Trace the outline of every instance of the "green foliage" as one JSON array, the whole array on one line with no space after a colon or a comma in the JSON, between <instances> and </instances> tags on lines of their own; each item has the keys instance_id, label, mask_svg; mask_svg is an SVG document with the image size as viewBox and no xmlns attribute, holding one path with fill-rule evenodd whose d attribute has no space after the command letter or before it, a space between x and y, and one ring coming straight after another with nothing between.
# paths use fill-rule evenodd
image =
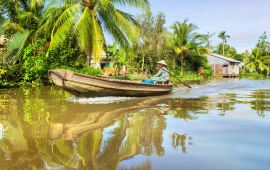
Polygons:
<instances>
[{"instance_id":1,"label":"green foliage","mask_svg":"<svg viewBox=\"0 0 270 170\"><path fill-rule=\"evenodd\" d=\"M181 75L183 75L184 68L186 64L190 65L196 72L199 67L203 66L206 61L203 56L203 55L209 51L207 47L208 42L206 36L195 32L197 28L194 24L188 22L188 20L187 19L182 22L177 22L172 26L173 32L173 34L171 34L170 41L171 47L174 51L176 56L179 58L180 64ZM188 59L190 61L185 61Z\"/></svg>"},{"instance_id":2,"label":"green foliage","mask_svg":"<svg viewBox=\"0 0 270 170\"><path fill-rule=\"evenodd\" d=\"M0 88L9 88L16 87L19 85L16 83L4 80L3 82L1 79L0 84Z\"/></svg>"},{"instance_id":3,"label":"green foliage","mask_svg":"<svg viewBox=\"0 0 270 170\"><path fill-rule=\"evenodd\" d=\"M132 63L133 67L137 67L138 72L140 67L140 71L147 70L151 72L155 72L156 62L161 59L169 58L167 51L169 51L169 47L166 45L167 33L165 27L165 16L163 13L159 13L157 16L153 16L151 12L148 12L139 16L138 17L138 22L140 26L140 34L138 42L134 45L133 49L136 56L137 56Z\"/></svg>"},{"instance_id":4,"label":"green foliage","mask_svg":"<svg viewBox=\"0 0 270 170\"><path fill-rule=\"evenodd\" d=\"M126 65L128 60L127 61L128 56L127 58L127 52L125 51L128 51L123 48L117 48L117 46L115 42L111 47L108 47L108 54L111 58L112 56L112 59L116 65L118 65L122 66Z\"/></svg>"},{"instance_id":5,"label":"green foliage","mask_svg":"<svg viewBox=\"0 0 270 170\"><path fill-rule=\"evenodd\" d=\"M264 32L259 38L258 43L257 41L256 47L252 52L246 59L245 57L245 63L250 72L257 72L262 74L266 74L268 78L270 75L270 43L267 36L266 32Z\"/></svg>"},{"instance_id":6,"label":"green foliage","mask_svg":"<svg viewBox=\"0 0 270 170\"><path fill-rule=\"evenodd\" d=\"M110 33L115 40L123 47L131 46L130 45L137 40L138 27L136 25L135 21L131 15L118 9L115 4L121 4L125 6L131 6L145 10L149 9L149 4L148 0L138 0L134 1L124 0L116 0L112 1L84 1L83 3L76 1L65 1L65 3L56 5L49 7L42 20L39 32L51 33L51 41L49 47L49 51L58 47L68 35L72 32L76 35L80 49L87 54L87 58L86 63L89 64L90 56L94 58L95 63L98 62L106 44L103 29ZM53 24L53 28L49 26Z\"/></svg>"},{"instance_id":7,"label":"green foliage","mask_svg":"<svg viewBox=\"0 0 270 170\"><path fill-rule=\"evenodd\" d=\"M202 80L203 78L204 77L200 77L197 73L188 72L182 75L181 74L178 70L174 71L173 72L173 73L175 77L172 77L170 78L172 82L177 83L180 81L178 79L186 81L195 80ZM174 78L176 77L179 79Z\"/></svg>"},{"instance_id":8,"label":"green foliage","mask_svg":"<svg viewBox=\"0 0 270 170\"><path fill-rule=\"evenodd\" d=\"M9 60L12 64L12 62L16 62L19 58L20 57L24 47L25 47L26 44L28 39L31 32L28 30L23 30L25 31L15 33L8 41L6 46L6 50L4 54L3 55L4 61L5 59L7 63Z\"/></svg>"},{"instance_id":9,"label":"green foliage","mask_svg":"<svg viewBox=\"0 0 270 170\"><path fill-rule=\"evenodd\" d=\"M65 67L71 67L69 68L76 67L77 67L77 62L76 62L78 58L79 48L77 44L77 42L73 34L67 37L67 38L61 45L55 49L50 51L49 55L47 57L47 61L49 65L49 69L53 69Z\"/></svg>"},{"instance_id":10,"label":"green foliage","mask_svg":"<svg viewBox=\"0 0 270 170\"><path fill-rule=\"evenodd\" d=\"M7 73L7 70L1 69L0 67L0 77L1 77Z\"/></svg>"},{"instance_id":11,"label":"green foliage","mask_svg":"<svg viewBox=\"0 0 270 170\"><path fill-rule=\"evenodd\" d=\"M134 69L134 65L132 64L134 60L134 53L131 48L125 48L117 47L116 43L112 44L114 45L108 47L108 56L111 57L112 60L114 64L114 67L116 75L114 76L121 77L120 72L121 68L125 67L129 68L129 71L132 71Z\"/></svg>"},{"instance_id":12,"label":"green foliage","mask_svg":"<svg viewBox=\"0 0 270 170\"><path fill-rule=\"evenodd\" d=\"M186 58L185 65L185 70L190 71L198 71L201 67L206 68L208 67L207 61L207 57L203 55L198 54L194 54L192 55L188 55L190 56Z\"/></svg>"},{"instance_id":13,"label":"green foliage","mask_svg":"<svg viewBox=\"0 0 270 170\"><path fill-rule=\"evenodd\" d=\"M51 51L50 51L49 55L45 55L48 47L46 46L47 42L41 39L37 40L36 43L25 48L23 54L23 59L21 62L23 63L22 68L23 78L23 82L28 82L37 84L38 83L47 83L48 81L47 72L49 69L64 68L92 75L100 75L100 72L95 69L88 68L83 68L84 66L78 62L78 55L79 49L74 36L70 35L63 43L62 45Z\"/></svg>"},{"instance_id":14,"label":"green foliage","mask_svg":"<svg viewBox=\"0 0 270 170\"><path fill-rule=\"evenodd\" d=\"M257 73L241 73L240 76L240 78L245 78L252 79L256 78L254 79L260 79L265 77L265 75Z\"/></svg>"},{"instance_id":15,"label":"green foliage","mask_svg":"<svg viewBox=\"0 0 270 170\"><path fill-rule=\"evenodd\" d=\"M23 62L22 66L23 76L22 75L23 82L37 83L41 83L46 82L47 78L47 73L48 67L45 56L46 54L46 49L44 46L44 41L42 40L38 40L36 44L32 45L30 45L24 49L23 53L23 57L22 62Z\"/></svg>"},{"instance_id":16,"label":"green foliage","mask_svg":"<svg viewBox=\"0 0 270 170\"><path fill-rule=\"evenodd\" d=\"M249 70L250 72L254 72L263 73L264 71L268 71L269 73L269 70L270 56L263 56L264 52L258 48L255 48L252 52L252 54L246 58L245 62L246 66Z\"/></svg>"},{"instance_id":17,"label":"green foliage","mask_svg":"<svg viewBox=\"0 0 270 170\"><path fill-rule=\"evenodd\" d=\"M220 54L224 56L225 56L225 46L227 42L227 39L231 37L228 35L226 35L226 31L221 31L218 36L222 41L222 53L218 53Z\"/></svg>"},{"instance_id":18,"label":"green foliage","mask_svg":"<svg viewBox=\"0 0 270 170\"><path fill-rule=\"evenodd\" d=\"M214 49L214 53L216 53L222 55L223 55L223 47L224 49L224 56L227 57L232 58L239 61L243 61L244 59L248 54L245 52L241 54L237 52L237 50L233 47L227 44L223 44L221 42L218 46L217 44L215 51Z\"/></svg>"},{"instance_id":19,"label":"green foliage","mask_svg":"<svg viewBox=\"0 0 270 170\"><path fill-rule=\"evenodd\" d=\"M101 76L102 75L102 71L99 69L93 68L89 68L85 67L81 69L73 69L73 70L83 74L91 75L96 76Z\"/></svg>"},{"instance_id":20,"label":"green foliage","mask_svg":"<svg viewBox=\"0 0 270 170\"><path fill-rule=\"evenodd\" d=\"M268 40L267 34L265 31L259 38L258 43L257 41L256 47L261 50L264 54L264 55L266 54L270 54L270 42Z\"/></svg>"},{"instance_id":21,"label":"green foliage","mask_svg":"<svg viewBox=\"0 0 270 170\"><path fill-rule=\"evenodd\" d=\"M204 69L203 76L205 78L209 78L213 77L214 70L210 67L208 67Z\"/></svg>"},{"instance_id":22,"label":"green foliage","mask_svg":"<svg viewBox=\"0 0 270 170\"><path fill-rule=\"evenodd\" d=\"M34 30L38 27L39 21L43 12L43 10L45 6L45 0L9 0L5 1L1 1L0 4L0 10L1 8L0 16L5 16L6 21L5 22L3 28L3 30L6 36L9 37L19 31L30 30Z\"/></svg>"}]
</instances>

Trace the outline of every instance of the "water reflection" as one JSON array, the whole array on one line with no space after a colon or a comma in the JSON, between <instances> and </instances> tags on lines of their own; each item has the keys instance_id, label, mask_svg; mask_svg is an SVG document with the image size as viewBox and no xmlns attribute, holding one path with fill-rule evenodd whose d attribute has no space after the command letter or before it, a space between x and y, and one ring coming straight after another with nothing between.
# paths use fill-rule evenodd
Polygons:
<instances>
[{"instance_id":1,"label":"water reflection","mask_svg":"<svg viewBox=\"0 0 270 170\"><path fill-rule=\"evenodd\" d=\"M185 134L181 134L173 133L172 136L172 144L173 148L177 150L179 148L181 148L182 153L185 154L187 153L187 145L192 145L192 137L189 136L189 137Z\"/></svg>"},{"instance_id":2,"label":"water reflection","mask_svg":"<svg viewBox=\"0 0 270 170\"><path fill-rule=\"evenodd\" d=\"M256 110L259 117L265 118L263 117L267 116L265 114L265 112L270 110L270 92L266 90L262 90L260 91L254 91L249 97L253 99L255 99L250 102L251 106L251 109Z\"/></svg>"},{"instance_id":3,"label":"water reflection","mask_svg":"<svg viewBox=\"0 0 270 170\"><path fill-rule=\"evenodd\" d=\"M38 89L8 90L0 93L0 169L114 169L152 169L152 165L151 161L144 161L137 165L119 166L119 164L125 160L130 160L135 157L141 155L149 157L155 155L161 157L165 156L170 147L186 155L196 142L191 134L183 133L176 130L170 131L170 138L167 139L164 133L168 130L167 126L171 123L168 119L183 120L184 122L191 121L195 121L214 110L216 115L226 116L226 113L233 111L237 108L239 104L243 104L256 112L259 117L265 118L270 110L270 90L260 90L254 91L249 94L237 94L233 93L221 94L216 96L195 98L147 98L123 102L115 104L88 105L84 105L77 103L68 102L69 94L53 88ZM169 146L165 144L167 140L171 141Z\"/></svg>"},{"instance_id":4,"label":"water reflection","mask_svg":"<svg viewBox=\"0 0 270 170\"><path fill-rule=\"evenodd\" d=\"M230 94L222 94L217 97L217 105L216 103L217 110L221 111L220 112L219 115L223 116L225 115L227 111L231 111L235 109L236 99L237 95L232 93L228 93Z\"/></svg>"}]
</instances>

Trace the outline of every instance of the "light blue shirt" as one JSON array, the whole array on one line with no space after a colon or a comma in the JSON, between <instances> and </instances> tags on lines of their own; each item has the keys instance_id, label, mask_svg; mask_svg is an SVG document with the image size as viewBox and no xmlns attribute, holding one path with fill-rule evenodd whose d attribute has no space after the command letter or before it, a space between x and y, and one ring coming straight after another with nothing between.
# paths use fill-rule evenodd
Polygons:
<instances>
[{"instance_id":1,"label":"light blue shirt","mask_svg":"<svg viewBox=\"0 0 270 170\"><path fill-rule=\"evenodd\" d=\"M161 67L156 75L155 75L150 79L158 82L164 82L169 81L170 77L169 73L166 67Z\"/></svg>"}]
</instances>

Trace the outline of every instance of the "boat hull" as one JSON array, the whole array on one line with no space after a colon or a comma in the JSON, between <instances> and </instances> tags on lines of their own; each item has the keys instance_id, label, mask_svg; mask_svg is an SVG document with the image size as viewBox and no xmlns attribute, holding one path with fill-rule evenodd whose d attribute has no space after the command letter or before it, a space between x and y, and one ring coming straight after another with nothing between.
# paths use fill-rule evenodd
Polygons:
<instances>
[{"instance_id":1,"label":"boat hull","mask_svg":"<svg viewBox=\"0 0 270 170\"><path fill-rule=\"evenodd\" d=\"M137 97L152 96L168 94L172 91L172 85L155 85L143 84L139 82L120 80L111 79L107 78L90 76L73 72L68 70L56 69L58 70L51 70L48 72L50 80L56 85L77 96L95 97L106 96L126 96Z\"/></svg>"}]
</instances>

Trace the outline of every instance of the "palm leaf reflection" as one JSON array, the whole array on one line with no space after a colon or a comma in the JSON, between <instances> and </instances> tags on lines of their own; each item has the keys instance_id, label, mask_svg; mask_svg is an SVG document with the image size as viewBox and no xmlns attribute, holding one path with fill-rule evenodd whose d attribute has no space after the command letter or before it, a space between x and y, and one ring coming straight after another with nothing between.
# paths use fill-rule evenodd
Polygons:
<instances>
[{"instance_id":1,"label":"palm leaf reflection","mask_svg":"<svg viewBox=\"0 0 270 170\"><path fill-rule=\"evenodd\" d=\"M136 155L141 154L150 155L154 154L163 155L164 153L164 148L162 147L163 135L163 131L166 127L166 123L163 117L155 114L156 110L150 109L143 112L136 112L129 115L129 117L123 118L117 122L117 127L113 130L112 135L107 141L105 141L103 149L100 152L97 157L98 169L116 169L119 163L124 160L128 159Z\"/></svg>"},{"instance_id":2,"label":"palm leaf reflection","mask_svg":"<svg viewBox=\"0 0 270 170\"><path fill-rule=\"evenodd\" d=\"M26 165L30 165L32 168L33 162L37 157L37 156L34 151L30 148L26 139L25 136L22 126L19 121L15 119L14 121L5 120L1 120L0 122L2 125L3 129L2 133L3 133L2 139L0 141L0 152L2 156L3 159L0 160L0 169L23 169Z\"/></svg>"},{"instance_id":3,"label":"palm leaf reflection","mask_svg":"<svg viewBox=\"0 0 270 170\"><path fill-rule=\"evenodd\" d=\"M90 169L95 169L96 165L95 164L95 158L99 152L101 148L102 137L103 137L101 128L89 134L82 136L77 142L77 153L81 160L83 165L81 166L87 167Z\"/></svg>"}]
</instances>

